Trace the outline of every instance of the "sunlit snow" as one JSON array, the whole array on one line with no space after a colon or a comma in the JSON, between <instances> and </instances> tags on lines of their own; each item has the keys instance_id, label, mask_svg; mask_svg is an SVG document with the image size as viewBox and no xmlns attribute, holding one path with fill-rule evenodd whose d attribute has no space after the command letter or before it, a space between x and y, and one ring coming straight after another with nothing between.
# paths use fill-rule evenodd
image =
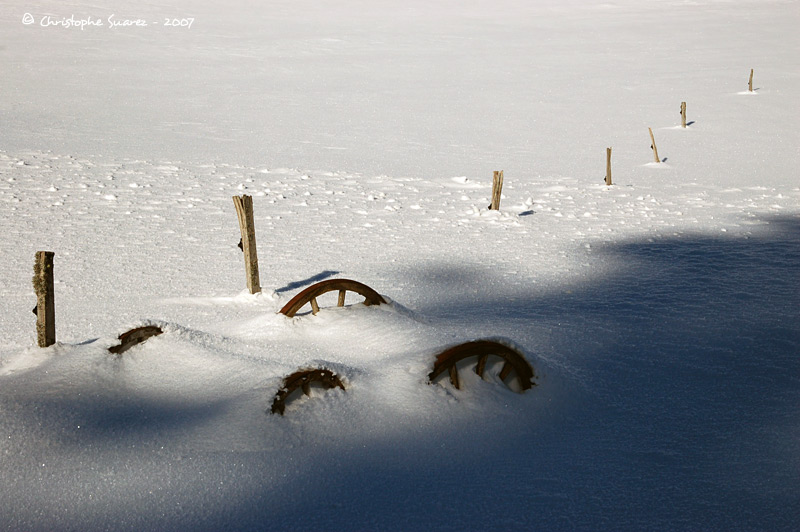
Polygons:
<instances>
[{"instance_id":1,"label":"sunlit snow","mask_svg":"<svg viewBox=\"0 0 800 532\"><path fill-rule=\"evenodd\" d=\"M776 0L574 0L446 2L245 2L184 1L149 3L12 1L0 5L0 310L0 529L12 531L94 530L794 530L800 517L800 132L800 13L795 2ZM518 347L535 369L538 386L520 395L500 381L495 363L483 379L462 367L460 391L444 380L426 382L437 354L449 346L483 337ZM321 312L289 318L277 313L294 295L319 280L353 278L384 294L390 304L366 307L352 294L340 309L335 292L320 297ZM57 344L42 350L36 346L32 268L38 250L54 251ZM303 367L325 367L342 377L347 390L313 390L288 404L284 417L268 413L283 377ZM232 195L253 195L262 293L248 294ZM165 332L115 357L108 352L120 333L141 325L158 325ZM505 171L500 211L488 210L494 170ZM613 186L604 185L606 147L613 147ZM652 129L662 163L654 163L648 128ZM679 126L682 101L687 102L688 128Z\"/></svg>"}]
</instances>

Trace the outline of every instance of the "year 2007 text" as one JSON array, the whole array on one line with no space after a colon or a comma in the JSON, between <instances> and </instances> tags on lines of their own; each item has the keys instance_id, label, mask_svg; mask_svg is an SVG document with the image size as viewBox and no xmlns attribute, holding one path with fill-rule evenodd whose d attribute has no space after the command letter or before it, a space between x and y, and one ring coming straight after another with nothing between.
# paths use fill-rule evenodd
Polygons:
<instances>
[{"instance_id":1,"label":"year 2007 text","mask_svg":"<svg viewBox=\"0 0 800 532\"><path fill-rule=\"evenodd\" d=\"M195 18L180 18L182 19L174 18L170 19L165 17L163 26L179 27L183 27L190 28L194 22Z\"/></svg>"}]
</instances>

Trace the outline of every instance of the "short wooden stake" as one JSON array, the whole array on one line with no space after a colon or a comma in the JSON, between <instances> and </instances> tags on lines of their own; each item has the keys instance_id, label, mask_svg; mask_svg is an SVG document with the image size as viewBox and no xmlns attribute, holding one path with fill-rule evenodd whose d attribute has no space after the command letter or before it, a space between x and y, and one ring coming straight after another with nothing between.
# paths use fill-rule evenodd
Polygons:
<instances>
[{"instance_id":1,"label":"short wooden stake","mask_svg":"<svg viewBox=\"0 0 800 532\"><path fill-rule=\"evenodd\" d=\"M499 210L500 203L501 199L501 195L503 183L503 170L499 171L494 171L493 178L493 182L492 197L490 206L490 210Z\"/></svg>"},{"instance_id":2,"label":"short wooden stake","mask_svg":"<svg viewBox=\"0 0 800 532\"><path fill-rule=\"evenodd\" d=\"M236 210L240 228L242 248L244 256L247 282L247 287L252 295L261 291L259 276L253 213L253 206L252 197L248 195L242 196L233 196L233 200Z\"/></svg>"},{"instance_id":3,"label":"short wooden stake","mask_svg":"<svg viewBox=\"0 0 800 532\"><path fill-rule=\"evenodd\" d=\"M753 92L753 81L754 69L751 69L750 73L748 86L749 88L749 92Z\"/></svg>"},{"instance_id":4,"label":"short wooden stake","mask_svg":"<svg viewBox=\"0 0 800 532\"><path fill-rule=\"evenodd\" d=\"M686 128L687 127L686 120L686 102L682 102L681 105L681 112L680 110L681 118L681 122L682 128Z\"/></svg>"},{"instance_id":5,"label":"short wooden stake","mask_svg":"<svg viewBox=\"0 0 800 532\"><path fill-rule=\"evenodd\" d=\"M652 144L651 145L652 150L653 148L654 155L654 159L656 163L660 163L661 162L658 155L656 143L655 142L653 133L651 128L648 128Z\"/></svg>"},{"instance_id":6,"label":"short wooden stake","mask_svg":"<svg viewBox=\"0 0 800 532\"><path fill-rule=\"evenodd\" d=\"M610 186L612 185L611 164L611 158L612 148L610 147L606 149L607 154L605 184Z\"/></svg>"},{"instance_id":7,"label":"short wooden stake","mask_svg":"<svg viewBox=\"0 0 800 532\"><path fill-rule=\"evenodd\" d=\"M40 348L48 347L56 342L55 319L53 266L54 262L54 252L37 251L34 269L33 284L37 297L37 304L35 310L37 317L37 341Z\"/></svg>"}]
</instances>

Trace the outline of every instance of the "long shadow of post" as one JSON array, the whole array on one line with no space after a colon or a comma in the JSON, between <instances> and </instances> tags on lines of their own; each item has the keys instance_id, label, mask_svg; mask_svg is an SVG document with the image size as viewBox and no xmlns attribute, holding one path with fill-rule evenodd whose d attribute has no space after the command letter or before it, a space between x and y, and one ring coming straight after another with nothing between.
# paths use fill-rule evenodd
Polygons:
<instances>
[{"instance_id":1,"label":"long shadow of post","mask_svg":"<svg viewBox=\"0 0 800 532\"><path fill-rule=\"evenodd\" d=\"M292 282L276 290L276 293L281 293L294 290L300 288L319 282L340 273L339 271L329 270L325 270L320 273L303 280Z\"/></svg>"}]
</instances>

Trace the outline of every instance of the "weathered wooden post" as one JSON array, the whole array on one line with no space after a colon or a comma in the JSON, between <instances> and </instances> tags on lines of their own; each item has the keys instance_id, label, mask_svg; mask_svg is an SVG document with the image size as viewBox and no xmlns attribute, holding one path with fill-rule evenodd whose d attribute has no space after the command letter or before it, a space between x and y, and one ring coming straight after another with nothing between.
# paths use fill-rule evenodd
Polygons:
<instances>
[{"instance_id":1,"label":"weathered wooden post","mask_svg":"<svg viewBox=\"0 0 800 532\"><path fill-rule=\"evenodd\" d=\"M244 255L247 283L247 287L252 295L261 291L259 276L254 224L252 196L246 195L241 196L233 196L233 200L236 210L240 228L242 249Z\"/></svg>"},{"instance_id":2,"label":"weathered wooden post","mask_svg":"<svg viewBox=\"0 0 800 532\"><path fill-rule=\"evenodd\" d=\"M606 164L606 168L605 185L612 185L611 166L611 157L612 149L610 146L607 150Z\"/></svg>"},{"instance_id":3,"label":"weathered wooden post","mask_svg":"<svg viewBox=\"0 0 800 532\"><path fill-rule=\"evenodd\" d=\"M750 73L748 86L749 90L749 92L753 92L753 81L754 69L751 69Z\"/></svg>"},{"instance_id":4,"label":"weathered wooden post","mask_svg":"<svg viewBox=\"0 0 800 532\"><path fill-rule=\"evenodd\" d=\"M651 145L652 150L653 148L654 155L654 159L656 163L660 163L661 162L659 156L658 157L657 147L655 142L653 133L651 128L648 128L652 144Z\"/></svg>"},{"instance_id":5,"label":"weathered wooden post","mask_svg":"<svg viewBox=\"0 0 800 532\"><path fill-rule=\"evenodd\" d=\"M39 347L48 347L56 342L54 295L54 278L53 274L54 252L44 251L37 251L34 269L33 284L37 297L37 304L34 311L37 316L37 341Z\"/></svg>"},{"instance_id":6,"label":"weathered wooden post","mask_svg":"<svg viewBox=\"0 0 800 532\"><path fill-rule=\"evenodd\" d=\"M681 108L680 112L681 116L681 122L682 128L686 128L687 127L686 120L686 102L682 102L681 104Z\"/></svg>"},{"instance_id":7,"label":"weathered wooden post","mask_svg":"<svg viewBox=\"0 0 800 532\"><path fill-rule=\"evenodd\" d=\"M492 210L499 210L500 203L501 199L501 195L503 183L503 170L499 171L494 171L493 178L493 183L492 196L491 203L489 209Z\"/></svg>"}]
</instances>

